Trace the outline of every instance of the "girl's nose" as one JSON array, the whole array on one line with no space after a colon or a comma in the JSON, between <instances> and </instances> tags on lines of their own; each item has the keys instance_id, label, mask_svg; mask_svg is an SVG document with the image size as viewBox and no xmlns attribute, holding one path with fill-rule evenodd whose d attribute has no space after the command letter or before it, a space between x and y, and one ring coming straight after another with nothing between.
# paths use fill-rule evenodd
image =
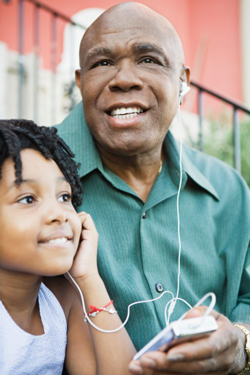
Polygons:
<instances>
[{"instance_id":1,"label":"girl's nose","mask_svg":"<svg viewBox=\"0 0 250 375\"><path fill-rule=\"evenodd\" d=\"M65 222L69 220L68 219L67 210L63 207L61 203L57 201L52 201L54 202L48 202L47 212L46 217L46 221L48 224L52 223L57 222L60 224Z\"/></svg>"}]
</instances>

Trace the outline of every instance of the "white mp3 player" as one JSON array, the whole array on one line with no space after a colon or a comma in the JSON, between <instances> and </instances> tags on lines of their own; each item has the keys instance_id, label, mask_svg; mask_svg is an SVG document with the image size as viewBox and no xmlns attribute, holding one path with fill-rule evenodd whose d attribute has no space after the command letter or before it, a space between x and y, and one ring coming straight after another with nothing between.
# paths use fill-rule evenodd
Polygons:
<instances>
[{"instance_id":1,"label":"white mp3 player","mask_svg":"<svg viewBox=\"0 0 250 375\"><path fill-rule=\"evenodd\" d=\"M203 337L216 330L218 327L216 320L210 314L209 316L187 319L172 322L158 334L136 354L133 359L137 360L144 354L150 351L158 351L156 350L167 351L171 347L179 343L186 341L191 341Z\"/></svg>"}]
</instances>

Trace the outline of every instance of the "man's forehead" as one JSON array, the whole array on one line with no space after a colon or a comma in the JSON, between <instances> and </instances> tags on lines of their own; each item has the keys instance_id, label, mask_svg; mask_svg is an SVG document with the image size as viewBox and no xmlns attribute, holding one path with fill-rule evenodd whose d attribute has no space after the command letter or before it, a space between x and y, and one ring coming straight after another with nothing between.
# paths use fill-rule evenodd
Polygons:
<instances>
[{"instance_id":1,"label":"man's forehead","mask_svg":"<svg viewBox=\"0 0 250 375\"><path fill-rule=\"evenodd\" d=\"M143 41L143 40L139 42L135 39L136 40L129 40L128 42L128 46L126 46L134 52L134 53L147 52L153 52L164 55L165 53L164 48L161 47L160 43L155 43L148 40ZM103 44L98 43L94 45L84 52L86 52L86 57L90 58L94 58L96 56L100 55L104 55L106 56L111 55L116 52L116 47L113 43L109 44L108 43L104 41ZM121 44L124 50L125 50L125 46L122 42Z\"/></svg>"},{"instance_id":2,"label":"man's forehead","mask_svg":"<svg viewBox=\"0 0 250 375\"><path fill-rule=\"evenodd\" d=\"M123 14L118 8L116 11L110 12L106 11L88 28L83 38L84 40L89 38L98 39L98 35L99 36L107 34L114 37L118 34L124 34L131 36L139 35L147 37L149 36L149 32L160 35L164 34L169 35L176 33L173 27L169 21L162 16L154 12L148 14L147 12L142 13L134 12L131 9Z\"/></svg>"},{"instance_id":3,"label":"man's forehead","mask_svg":"<svg viewBox=\"0 0 250 375\"><path fill-rule=\"evenodd\" d=\"M149 8L136 3L123 3L110 9L102 14L87 30L82 40L80 52L82 58L84 54L92 55L104 52L106 55L110 53L115 43L123 43L125 49L125 44L130 45L140 45L145 49L146 44L159 47L166 52L166 47L173 47L178 50L182 55L182 46L176 31L168 20L159 14L153 11Z\"/></svg>"},{"instance_id":4,"label":"man's forehead","mask_svg":"<svg viewBox=\"0 0 250 375\"><path fill-rule=\"evenodd\" d=\"M119 56L137 56L148 53L160 56L169 64L170 60L173 64L183 64L183 55L182 50L171 36L169 37L155 37L151 34L148 38L144 35L138 35L128 36L127 31L123 37L119 37L119 35L111 37L103 36L97 40L93 38L86 43L82 44L81 49L81 65L88 61L95 60L95 58L102 57L115 58Z\"/></svg>"},{"instance_id":5,"label":"man's forehead","mask_svg":"<svg viewBox=\"0 0 250 375\"><path fill-rule=\"evenodd\" d=\"M139 3L133 2L126 2L124 3L118 4L110 8L101 14L98 18L92 25L96 24L96 26L100 25L100 27L107 25L118 27L124 23L128 28L135 26L139 24L141 26L144 22L147 24L152 24L161 22L172 26L170 22L163 16L144 5Z\"/></svg>"}]
</instances>

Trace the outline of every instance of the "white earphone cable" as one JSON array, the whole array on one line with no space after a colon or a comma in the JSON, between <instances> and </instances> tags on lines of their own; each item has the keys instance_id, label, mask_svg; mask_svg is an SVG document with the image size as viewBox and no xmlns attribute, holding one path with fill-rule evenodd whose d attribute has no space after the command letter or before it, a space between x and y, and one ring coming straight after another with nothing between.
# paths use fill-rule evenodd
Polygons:
<instances>
[{"instance_id":1,"label":"white earphone cable","mask_svg":"<svg viewBox=\"0 0 250 375\"><path fill-rule=\"evenodd\" d=\"M176 302L179 298L180 281L181 255L182 246L181 242L180 227L180 213L179 204L180 194L182 183L182 154L183 144L182 129L182 125L180 112L180 108L181 96L179 96L178 110L177 111L178 120L180 127L180 144L179 165L179 175L180 173L179 185L177 195L177 219L178 241L178 249L179 247L178 256L178 260L177 281L177 288L176 297L171 301L169 301L167 305L170 304L170 306L168 312L168 317L166 321L167 326L169 323L170 318L174 310L176 303ZM165 308L165 317L166 315L166 306ZM186 304L190 306L186 301L185 302Z\"/></svg>"}]
</instances>

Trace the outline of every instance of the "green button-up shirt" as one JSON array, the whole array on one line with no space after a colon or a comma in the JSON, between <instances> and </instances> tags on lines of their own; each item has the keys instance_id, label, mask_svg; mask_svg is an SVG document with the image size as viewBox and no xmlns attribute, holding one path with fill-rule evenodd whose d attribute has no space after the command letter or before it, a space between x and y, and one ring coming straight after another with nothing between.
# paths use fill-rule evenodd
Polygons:
<instances>
[{"instance_id":1,"label":"green button-up shirt","mask_svg":"<svg viewBox=\"0 0 250 375\"><path fill-rule=\"evenodd\" d=\"M171 291L175 297L177 290L178 256L179 252L177 229L177 194L179 182L179 146L169 131L164 142L166 157L163 167L145 203L137 195L126 183L103 165L91 135L85 122L81 102L63 122L58 128L60 134L75 153L77 162L81 162L80 173L84 191L82 207L78 208L91 214L99 233L98 262L99 270L122 321L126 318L128 305L133 302L151 299L160 296L156 289L156 283L162 284L164 291ZM250 197L247 185L234 169L216 159L192 149L183 146L183 174L180 198L180 223L181 245L180 289L179 296L193 306L207 292L215 292L217 299L215 309L233 321L250 322ZM126 327L137 349L141 348L165 326L164 308L172 296L167 293L155 302L140 304L132 307L130 317ZM182 302L178 301L171 317L172 321L178 318L189 308Z\"/></svg>"}]
</instances>

